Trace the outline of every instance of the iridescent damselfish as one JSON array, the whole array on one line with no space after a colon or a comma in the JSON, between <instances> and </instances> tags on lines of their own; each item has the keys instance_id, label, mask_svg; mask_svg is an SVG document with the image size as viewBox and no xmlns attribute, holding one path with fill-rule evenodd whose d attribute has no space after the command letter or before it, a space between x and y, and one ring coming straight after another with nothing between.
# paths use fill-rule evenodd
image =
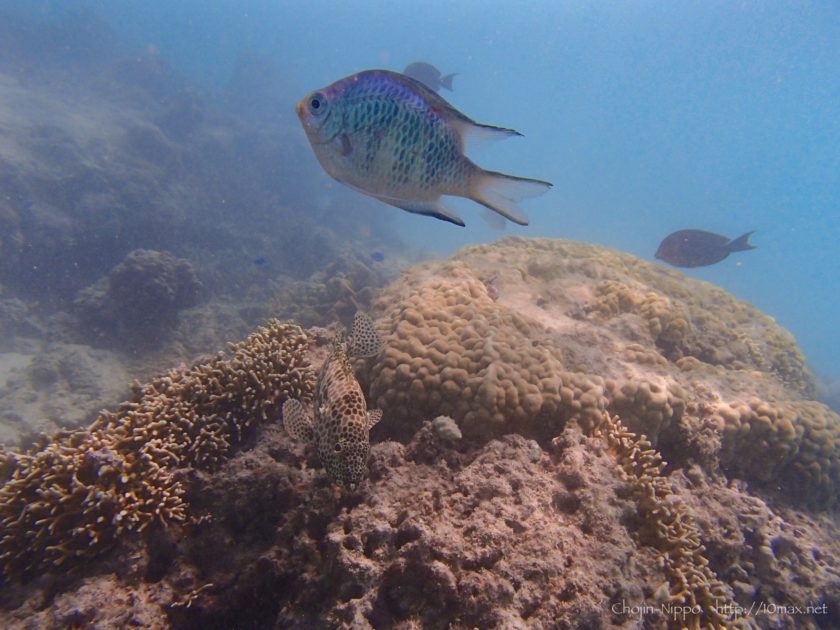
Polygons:
<instances>
[{"instance_id":1,"label":"iridescent damselfish","mask_svg":"<svg viewBox=\"0 0 840 630\"><path fill-rule=\"evenodd\" d=\"M513 176L480 168L464 155L465 144L472 139L491 139L522 135L511 129L477 123L457 110L437 94L418 81L399 73L383 70L369 70L352 75L311 93L298 103L297 112L316 156L323 168L335 179L365 194L409 212L430 216L462 226L462 219L443 205L440 199L443 194L470 198L521 226L529 222L515 203L522 198L540 195L552 186L548 181Z\"/></svg>"}]
</instances>

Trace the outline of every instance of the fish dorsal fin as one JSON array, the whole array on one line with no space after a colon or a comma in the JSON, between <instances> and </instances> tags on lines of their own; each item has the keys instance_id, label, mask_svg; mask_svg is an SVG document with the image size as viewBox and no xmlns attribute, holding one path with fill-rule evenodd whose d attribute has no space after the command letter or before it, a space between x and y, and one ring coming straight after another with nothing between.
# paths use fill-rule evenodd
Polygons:
<instances>
[{"instance_id":1,"label":"fish dorsal fin","mask_svg":"<svg viewBox=\"0 0 840 630\"><path fill-rule=\"evenodd\" d=\"M368 431L374 426L382 419L383 413L381 409L373 409L367 411L367 425Z\"/></svg>"},{"instance_id":2,"label":"fish dorsal fin","mask_svg":"<svg viewBox=\"0 0 840 630\"><path fill-rule=\"evenodd\" d=\"M331 342L331 355L336 356L341 353L345 353L345 334L343 326L339 325L339 328L334 335Z\"/></svg>"},{"instance_id":3,"label":"fish dorsal fin","mask_svg":"<svg viewBox=\"0 0 840 630\"><path fill-rule=\"evenodd\" d=\"M522 134L512 129L479 123L473 120L459 111L438 94L419 81L408 76L387 71L383 71L396 78L420 95L431 110L449 123L461 139L462 143L461 149L474 148L480 145L514 136L521 136Z\"/></svg>"},{"instance_id":4,"label":"fish dorsal fin","mask_svg":"<svg viewBox=\"0 0 840 630\"><path fill-rule=\"evenodd\" d=\"M361 312L357 312L354 317L352 332L352 338L348 353L351 357L366 358L376 356L381 350L383 345L372 320L367 314Z\"/></svg>"},{"instance_id":5,"label":"fish dorsal fin","mask_svg":"<svg viewBox=\"0 0 840 630\"><path fill-rule=\"evenodd\" d=\"M289 399L284 402L282 409L283 421L285 429L294 440L306 443L313 441L313 427L312 419L309 415L300 401L295 399Z\"/></svg>"},{"instance_id":6,"label":"fish dorsal fin","mask_svg":"<svg viewBox=\"0 0 840 630\"><path fill-rule=\"evenodd\" d=\"M478 123L460 114L461 118L453 118L449 121L452 126L459 135L462 141L464 149L472 149L483 146L507 138L515 136L522 136L521 132L511 129L497 126Z\"/></svg>"}]
</instances>

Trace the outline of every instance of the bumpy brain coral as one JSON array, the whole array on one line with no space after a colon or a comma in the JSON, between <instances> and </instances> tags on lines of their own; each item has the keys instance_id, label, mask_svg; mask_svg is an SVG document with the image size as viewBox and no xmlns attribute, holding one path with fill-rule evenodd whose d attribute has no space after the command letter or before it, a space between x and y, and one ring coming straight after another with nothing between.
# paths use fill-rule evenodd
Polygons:
<instances>
[{"instance_id":1,"label":"bumpy brain coral","mask_svg":"<svg viewBox=\"0 0 840 630\"><path fill-rule=\"evenodd\" d=\"M670 448L670 459L706 456L705 466L723 465L730 474L763 483L777 482L799 500L821 504L835 502L840 484L840 419L824 405L811 401L815 383L792 336L767 316L719 288L633 256L593 245L564 241L510 237L493 244L465 248L449 261L428 263L413 268L382 292L373 309L386 348L366 374L372 404L385 410L384 430L402 438L412 434L424 419L446 414L457 421L467 438L484 440L514 431L539 440L551 439L571 419L590 429L599 423L604 411L619 415L628 428Z\"/></svg>"},{"instance_id":2,"label":"bumpy brain coral","mask_svg":"<svg viewBox=\"0 0 840 630\"><path fill-rule=\"evenodd\" d=\"M231 344L229 357L221 354L208 362L161 376L144 385L136 385L133 399L122 404L115 412L103 412L89 428L56 434L52 439L43 439L24 453L2 453L3 486L0 490L0 563L7 578L18 579L79 559L90 558L111 546L124 531L142 531L154 522L165 523L184 521L188 510L183 487L174 471L189 466L210 470L217 468L249 427L264 420L279 418L281 404L288 398L310 400L316 379L306 357L307 337L299 326L273 320L240 343Z\"/></svg>"}]
</instances>

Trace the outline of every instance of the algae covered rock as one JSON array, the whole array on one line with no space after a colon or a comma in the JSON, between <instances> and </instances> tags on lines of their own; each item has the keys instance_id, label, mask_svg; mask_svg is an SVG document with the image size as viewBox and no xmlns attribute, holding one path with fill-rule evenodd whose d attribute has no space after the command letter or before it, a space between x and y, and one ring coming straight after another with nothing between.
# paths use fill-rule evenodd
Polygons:
<instances>
[{"instance_id":1,"label":"algae covered rock","mask_svg":"<svg viewBox=\"0 0 840 630\"><path fill-rule=\"evenodd\" d=\"M123 261L114 267L109 274L78 294L75 305L86 328L97 338L107 340L118 345L157 345L176 327L178 311L196 304L202 286L191 264L167 252L138 249L128 254Z\"/></svg>"}]
</instances>

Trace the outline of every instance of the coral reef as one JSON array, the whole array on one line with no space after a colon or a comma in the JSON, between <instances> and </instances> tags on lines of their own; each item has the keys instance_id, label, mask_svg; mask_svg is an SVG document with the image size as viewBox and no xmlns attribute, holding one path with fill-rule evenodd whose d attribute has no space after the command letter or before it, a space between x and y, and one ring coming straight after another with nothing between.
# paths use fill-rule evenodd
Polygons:
<instances>
[{"instance_id":1,"label":"coral reef","mask_svg":"<svg viewBox=\"0 0 840 630\"><path fill-rule=\"evenodd\" d=\"M427 418L443 414L455 418L470 439L487 439L515 431L544 443L573 419L588 429L598 424L604 410L620 416L627 427L665 449L669 460L701 459L710 470L722 464L730 474L771 487L778 483L796 501L826 506L836 502L840 485L840 418L822 404L811 401L815 384L792 337L768 317L716 287L628 255L595 246L565 241L508 237L494 244L465 248L449 261L415 266L384 291L373 305L387 350L366 374L372 404L382 408L389 420L381 429L387 435L405 439ZM710 438L698 448L700 435Z\"/></svg>"},{"instance_id":2,"label":"coral reef","mask_svg":"<svg viewBox=\"0 0 840 630\"><path fill-rule=\"evenodd\" d=\"M794 493L810 495L815 503L832 503L837 497L840 474L840 417L820 403L812 401L766 401L754 398L733 403L720 403L710 406L708 418L723 434L720 461L726 469L744 477L766 481L779 480Z\"/></svg>"},{"instance_id":3,"label":"coral reef","mask_svg":"<svg viewBox=\"0 0 840 630\"><path fill-rule=\"evenodd\" d=\"M389 275L383 270L374 266L357 254L345 253L322 269L314 273L306 281L296 282L285 288L271 301L271 313L297 321L306 326L325 326L337 321L349 327L355 313L368 310L372 302L375 289L384 284Z\"/></svg>"},{"instance_id":4,"label":"coral reef","mask_svg":"<svg viewBox=\"0 0 840 630\"><path fill-rule=\"evenodd\" d=\"M327 358L331 331L314 328L306 339L296 325L273 323L221 357L153 379L115 412L102 414L90 429L65 434L20 454L4 453L2 470L9 478L0 494L0 558L15 577L69 564L96 536L101 563L85 563L86 572L0 588L0 625L11 628L128 625L181 629L200 627L508 628L643 627L831 627L838 623L840 537L829 507L836 500L836 416L770 362L761 369L748 350L719 364L684 352L701 335L664 334L696 325L690 304L638 279L657 274L643 262L592 246L542 240L504 239L497 246L465 249L453 262L421 264L385 290L374 306L385 347L370 367L359 360L355 367L371 386L369 405L386 404L386 414L372 432L368 480L352 491L337 487L323 469L314 448L296 449L278 421L283 399L312 392L312 366ZM659 324L631 309L612 315L599 307L601 281L636 284ZM763 325L729 331L762 345ZM776 608L773 616L746 613L756 603ZM49 495L35 492L37 478L50 478ZM114 522L125 532L143 530L147 536L116 536ZM714 290L722 319L728 305ZM160 521L186 525L161 528ZM287 366L300 366L292 379Z\"/></svg>"},{"instance_id":5,"label":"coral reef","mask_svg":"<svg viewBox=\"0 0 840 630\"><path fill-rule=\"evenodd\" d=\"M138 249L129 253L122 262L115 266L109 274L79 293L75 301L76 308L84 324L89 330L94 340L106 339L111 342L117 342L131 346L154 344L160 344L176 325L178 312L197 303L201 285L190 263L167 252Z\"/></svg>"},{"instance_id":6,"label":"coral reef","mask_svg":"<svg viewBox=\"0 0 840 630\"><path fill-rule=\"evenodd\" d=\"M274 320L230 348L230 356L219 355L208 362L170 372L134 389L134 396L113 412L104 412L86 429L59 433L51 439L44 438L23 453L4 452L4 482L0 492L0 562L7 578L17 579L83 558L90 558L110 547L124 531L140 532L153 523L183 522L187 515L187 504L177 470L186 467L208 470L216 469L251 426L277 417L286 398L310 399L315 379L306 357L307 339L300 327Z\"/></svg>"},{"instance_id":7,"label":"coral reef","mask_svg":"<svg viewBox=\"0 0 840 630\"><path fill-rule=\"evenodd\" d=\"M545 451L534 441L513 434L481 444L444 439L427 422L404 444L387 441L372 445L370 483L357 494L338 493L314 459L291 450L288 436L276 422L261 425L252 449L240 450L213 474L199 472L185 480L191 508L203 516L186 537L163 544L155 555L129 549L67 591L48 599L35 583L19 595L14 611L0 611L0 625L11 628L62 627L75 620L91 627L127 625L182 629L199 627L466 628L694 627L701 619L671 596L702 599L704 583L715 593L711 570L726 581L741 606L757 599L774 607L828 604L825 612L750 617L757 627L830 627L837 619L840 541L830 522L798 511L780 511L696 467L684 472L653 472L644 462L655 464L655 456L638 453L639 467L631 466L635 436L611 447L603 438L586 436L571 422ZM703 539L708 566L688 574L698 553L695 536ZM688 589L672 590L665 571L685 571ZM686 528L680 544L665 545L676 526ZM666 507L646 499L649 486ZM166 555L165 570L156 569L156 555ZM721 616L729 615L723 600L718 604ZM629 469L621 476L616 457ZM98 592L101 605L91 606Z\"/></svg>"}]
</instances>

